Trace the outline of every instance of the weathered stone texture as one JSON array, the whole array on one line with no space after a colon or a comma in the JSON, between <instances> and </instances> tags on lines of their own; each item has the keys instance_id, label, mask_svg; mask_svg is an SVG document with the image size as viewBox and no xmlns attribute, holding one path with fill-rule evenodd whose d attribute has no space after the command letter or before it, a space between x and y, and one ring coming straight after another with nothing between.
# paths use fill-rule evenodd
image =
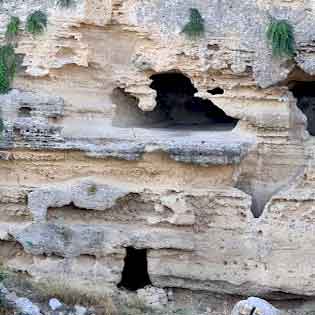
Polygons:
<instances>
[{"instance_id":1,"label":"weathered stone texture","mask_svg":"<svg viewBox=\"0 0 315 315\"><path fill-rule=\"evenodd\" d=\"M0 35L11 14L21 17L23 29L18 40L17 52L24 56L22 68L10 93L0 96L1 114L5 125L0 156L0 261L12 268L26 272L35 279L56 280L71 283L76 286L116 291L122 277L126 247L146 250L149 277L153 286L178 290L246 296L251 295L283 299L295 297L315 297L313 261L315 257L313 228L315 215L314 174L314 138L307 131L308 122L289 87L297 81L314 81L315 4L311 1L293 0L227 0L219 1L187 0L183 1L165 0L82 0L70 9L56 7L54 1L4 1L0 3ZM159 109L159 92L151 87L152 74L181 73L189 80L199 102L209 100L227 115L238 120L234 128L223 126L149 124L149 114ZM265 33L270 17L290 20L295 30L297 57L293 60L272 57ZM181 31L188 19L191 6L198 8L204 19L206 31L204 37L190 41ZM33 37L24 31L26 16L35 9L47 11L49 23L44 35ZM277 310L271 309L268 314L278 314Z\"/></svg>"}]
</instances>

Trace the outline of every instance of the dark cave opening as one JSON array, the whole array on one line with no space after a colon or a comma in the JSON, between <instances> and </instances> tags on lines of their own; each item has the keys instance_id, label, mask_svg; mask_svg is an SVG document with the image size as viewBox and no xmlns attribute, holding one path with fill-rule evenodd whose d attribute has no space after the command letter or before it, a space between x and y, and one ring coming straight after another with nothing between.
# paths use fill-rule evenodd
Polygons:
<instances>
[{"instance_id":1,"label":"dark cave opening","mask_svg":"<svg viewBox=\"0 0 315 315\"><path fill-rule=\"evenodd\" d=\"M224 94L224 90L222 88L218 87L215 88L207 91L207 92L213 95L222 95Z\"/></svg>"},{"instance_id":2,"label":"dark cave opening","mask_svg":"<svg viewBox=\"0 0 315 315\"><path fill-rule=\"evenodd\" d=\"M147 259L147 249L136 249L132 247L126 247L126 255L124 261L124 266L120 283L118 284L118 288L123 288L131 291L135 291L144 287L151 284L148 272Z\"/></svg>"},{"instance_id":3,"label":"dark cave opening","mask_svg":"<svg viewBox=\"0 0 315 315\"><path fill-rule=\"evenodd\" d=\"M238 120L227 115L211 101L194 96L197 91L190 79L181 73L173 72L167 72L153 75L151 76L152 84L149 86L157 92L156 100L157 104L153 111L148 112L144 112L139 109L137 105L137 99L127 93L122 89L115 89L112 95L113 100L117 106L116 113L113 124L120 127L134 127L188 129L225 130L232 130L236 125ZM211 95L217 95L224 94L224 90L218 87L208 91Z\"/></svg>"},{"instance_id":4,"label":"dark cave opening","mask_svg":"<svg viewBox=\"0 0 315 315\"><path fill-rule=\"evenodd\" d=\"M237 119L227 116L223 110L216 106L210 100L206 100L199 97L195 97L194 95L197 91L189 78L182 74L170 72L171 73L154 74L156 75L151 76L152 83L150 87L158 92L156 97L157 105L155 110L160 112L163 117L164 115L164 121L171 125L180 126L201 126L201 125L220 129L229 130L233 129L238 121ZM223 90L220 87L212 90L215 94L224 94Z\"/></svg>"},{"instance_id":5,"label":"dark cave opening","mask_svg":"<svg viewBox=\"0 0 315 315\"><path fill-rule=\"evenodd\" d=\"M309 135L315 136L315 81L302 82L298 81L290 84L290 89L294 96L297 100L297 105L302 112L303 112L307 119L307 131L311 134Z\"/></svg>"},{"instance_id":6,"label":"dark cave opening","mask_svg":"<svg viewBox=\"0 0 315 315\"><path fill-rule=\"evenodd\" d=\"M31 117L31 115L32 109L30 107L24 106L22 107L20 107L18 112L18 116L21 117Z\"/></svg>"}]
</instances>

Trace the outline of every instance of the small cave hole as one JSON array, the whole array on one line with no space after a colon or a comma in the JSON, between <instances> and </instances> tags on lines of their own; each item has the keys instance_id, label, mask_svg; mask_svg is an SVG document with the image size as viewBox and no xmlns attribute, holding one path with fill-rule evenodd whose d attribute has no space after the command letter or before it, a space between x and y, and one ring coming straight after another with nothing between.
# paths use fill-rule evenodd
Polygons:
<instances>
[{"instance_id":1,"label":"small cave hole","mask_svg":"<svg viewBox=\"0 0 315 315\"><path fill-rule=\"evenodd\" d=\"M22 106L24 107L20 107L18 112L18 116L21 117L31 117L31 115L32 109L30 107Z\"/></svg>"},{"instance_id":2,"label":"small cave hole","mask_svg":"<svg viewBox=\"0 0 315 315\"><path fill-rule=\"evenodd\" d=\"M215 88L207 91L207 92L213 95L222 95L224 94L224 90L222 88L218 87Z\"/></svg>"},{"instance_id":3,"label":"small cave hole","mask_svg":"<svg viewBox=\"0 0 315 315\"><path fill-rule=\"evenodd\" d=\"M274 190L269 191L263 186L265 185L259 185L255 182L250 181L247 179L240 178L238 183L236 184L236 188L240 189L242 191L250 196L251 196L251 204L250 209L252 214L254 218L259 218L263 213L266 205L272 196L274 192ZM242 212L240 212L240 214L243 218L247 217L246 213Z\"/></svg>"},{"instance_id":4,"label":"small cave hole","mask_svg":"<svg viewBox=\"0 0 315 315\"><path fill-rule=\"evenodd\" d=\"M315 136L315 81L310 81L308 82L297 82L291 83L290 89L294 96L297 100L297 105L299 109L303 112L307 119L307 131L311 134L309 135Z\"/></svg>"},{"instance_id":5,"label":"small cave hole","mask_svg":"<svg viewBox=\"0 0 315 315\"><path fill-rule=\"evenodd\" d=\"M152 84L149 86L157 92L156 101L156 106L153 111L145 112L138 108L138 100L120 88L114 90L112 96L113 101L116 105L116 113L113 122L113 126L124 127L167 128L193 130L191 129L204 130L232 130L236 125L238 120L229 116L221 109L215 105L212 101L203 99L199 97L194 97L197 90L192 83L190 79L181 73L175 72L168 72L164 73L151 75ZM224 90L218 87L209 91L213 94L223 94Z\"/></svg>"},{"instance_id":6,"label":"small cave hole","mask_svg":"<svg viewBox=\"0 0 315 315\"><path fill-rule=\"evenodd\" d=\"M55 116L51 117L48 117L48 120L49 124L57 124L58 123L59 117Z\"/></svg>"},{"instance_id":7,"label":"small cave hole","mask_svg":"<svg viewBox=\"0 0 315 315\"><path fill-rule=\"evenodd\" d=\"M126 255L124 261L124 267L122 273L122 277L121 281L118 285L118 288L123 288L131 291L135 291L144 287L151 284L148 272L147 261L147 249L136 249L132 247L128 247L126 250Z\"/></svg>"}]
</instances>

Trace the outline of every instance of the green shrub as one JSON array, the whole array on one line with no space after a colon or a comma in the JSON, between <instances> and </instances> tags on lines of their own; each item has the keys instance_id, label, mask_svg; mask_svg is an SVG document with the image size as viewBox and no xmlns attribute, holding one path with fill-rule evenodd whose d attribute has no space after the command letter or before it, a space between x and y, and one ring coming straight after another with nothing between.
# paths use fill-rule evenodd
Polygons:
<instances>
[{"instance_id":1,"label":"green shrub","mask_svg":"<svg viewBox=\"0 0 315 315\"><path fill-rule=\"evenodd\" d=\"M9 39L9 41L17 37L19 31L20 21L19 17L13 16L12 15L8 24L7 24L5 36L8 41Z\"/></svg>"},{"instance_id":2,"label":"green shrub","mask_svg":"<svg viewBox=\"0 0 315 315\"><path fill-rule=\"evenodd\" d=\"M10 90L10 86L11 86L10 82L7 76L7 72L6 68L4 64L0 62L0 94L4 94L6 93Z\"/></svg>"},{"instance_id":3,"label":"green shrub","mask_svg":"<svg viewBox=\"0 0 315 315\"><path fill-rule=\"evenodd\" d=\"M4 122L1 116L0 119L0 139L1 141L1 137L3 132L5 128Z\"/></svg>"},{"instance_id":4,"label":"green shrub","mask_svg":"<svg viewBox=\"0 0 315 315\"><path fill-rule=\"evenodd\" d=\"M30 33L34 35L40 34L43 32L47 25L47 15L43 12L39 10L38 10L29 15L26 22L26 30Z\"/></svg>"},{"instance_id":5,"label":"green shrub","mask_svg":"<svg viewBox=\"0 0 315 315\"><path fill-rule=\"evenodd\" d=\"M8 44L1 47L0 48L0 94L4 94L7 93L10 89L15 75L16 69L16 60L15 51L12 45Z\"/></svg>"},{"instance_id":6,"label":"green shrub","mask_svg":"<svg viewBox=\"0 0 315 315\"><path fill-rule=\"evenodd\" d=\"M274 57L293 57L296 51L295 46L295 42L293 28L289 22L285 20L277 20L273 19L270 23L267 30L267 37L271 45L272 49L272 53Z\"/></svg>"},{"instance_id":7,"label":"green shrub","mask_svg":"<svg viewBox=\"0 0 315 315\"><path fill-rule=\"evenodd\" d=\"M97 191L97 186L94 184L93 184L89 186L88 189L88 194L91 195L95 195Z\"/></svg>"},{"instance_id":8,"label":"green shrub","mask_svg":"<svg viewBox=\"0 0 315 315\"><path fill-rule=\"evenodd\" d=\"M182 31L184 33L188 36L188 37L193 38L199 37L203 35L205 30L204 23L204 21L199 11L195 8L191 8L190 11L190 18L189 22L185 25Z\"/></svg>"},{"instance_id":9,"label":"green shrub","mask_svg":"<svg viewBox=\"0 0 315 315\"><path fill-rule=\"evenodd\" d=\"M33 245L34 244L30 241L26 241L27 246L32 247Z\"/></svg>"},{"instance_id":10,"label":"green shrub","mask_svg":"<svg viewBox=\"0 0 315 315\"><path fill-rule=\"evenodd\" d=\"M57 0L57 5L61 7L65 7L68 8L72 5L74 4L74 0Z\"/></svg>"},{"instance_id":11,"label":"green shrub","mask_svg":"<svg viewBox=\"0 0 315 315\"><path fill-rule=\"evenodd\" d=\"M7 274L3 271L1 269L0 274L0 283L1 283L7 278Z\"/></svg>"}]
</instances>

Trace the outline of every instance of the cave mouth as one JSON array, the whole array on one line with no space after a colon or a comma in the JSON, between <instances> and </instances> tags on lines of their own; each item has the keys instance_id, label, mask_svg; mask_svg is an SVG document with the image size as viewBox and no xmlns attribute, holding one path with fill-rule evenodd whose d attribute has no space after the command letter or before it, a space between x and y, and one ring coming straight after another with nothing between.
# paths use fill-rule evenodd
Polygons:
<instances>
[{"instance_id":1,"label":"cave mouth","mask_svg":"<svg viewBox=\"0 0 315 315\"><path fill-rule=\"evenodd\" d=\"M147 249L136 249L132 247L126 247L126 255L124 261L124 267L122 273L122 278L119 284L118 283L118 288L123 288L131 291L135 291L144 287L151 284L148 272L147 259Z\"/></svg>"},{"instance_id":2,"label":"cave mouth","mask_svg":"<svg viewBox=\"0 0 315 315\"><path fill-rule=\"evenodd\" d=\"M165 73L155 74L150 77L152 81L150 88L157 92L156 101L156 106L153 111L145 112L138 108L136 99L132 96L121 89L115 89L112 97L117 107L113 125L121 127L127 127L166 128L195 130L213 130L217 131L234 129L238 121L237 119L230 117L222 110L211 101L194 96L197 91L190 79L181 73L177 72L167 72ZM218 87L208 91L211 95L224 94L224 90Z\"/></svg>"},{"instance_id":3,"label":"cave mouth","mask_svg":"<svg viewBox=\"0 0 315 315\"><path fill-rule=\"evenodd\" d=\"M26 106L23 106L19 108L18 115L20 117L31 117L32 115L31 116L32 109L30 107Z\"/></svg>"},{"instance_id":4,"label":"cave mouth","mask_svg":"<svg viewBox=\"0 0 315 315\"><path fill-rule=\"evenodd\" d=\"M303 112L307 119L307 131L311 134L309 135L315 136L315 81L309 81L305 82L297 81L290 84L289 88L292 93L297 100L297 105L299 109Z\"/></svg>"}]
</instances>

